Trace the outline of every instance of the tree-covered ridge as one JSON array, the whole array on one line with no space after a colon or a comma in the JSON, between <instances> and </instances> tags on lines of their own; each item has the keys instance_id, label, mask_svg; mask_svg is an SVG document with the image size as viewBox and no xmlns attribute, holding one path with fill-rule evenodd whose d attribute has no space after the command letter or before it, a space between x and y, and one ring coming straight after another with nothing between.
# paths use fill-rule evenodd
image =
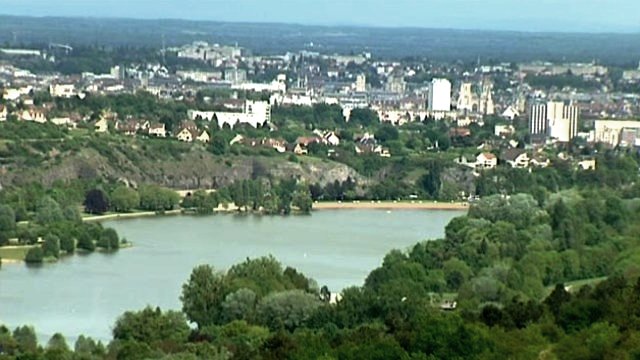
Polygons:
<instances>
[{"instance_id":1,"label":"tree-covered ridge","mask_svg":"<svg viewBox=\"0 0 640 360\"><path fill-rule=\"evenodd\" d=\"M446 227L444 239L419 243L406 253L395 251L386 256L382 268L374 270L367 279L364 289L424 297L432 293L457 292L459 307L476 310L488 302L506 303L515 296L525 299L540 300L546 295L545 289L554 284L617 274L636 276L638 269L631 259L637 256L638 208L636 201L623 201L614 194L602 191L570 191L557 194L541 204L530 195L518 194L510 196L496 195L484 198L471 206L468 215L453 219Z\"/></svg>"}]
</instances>

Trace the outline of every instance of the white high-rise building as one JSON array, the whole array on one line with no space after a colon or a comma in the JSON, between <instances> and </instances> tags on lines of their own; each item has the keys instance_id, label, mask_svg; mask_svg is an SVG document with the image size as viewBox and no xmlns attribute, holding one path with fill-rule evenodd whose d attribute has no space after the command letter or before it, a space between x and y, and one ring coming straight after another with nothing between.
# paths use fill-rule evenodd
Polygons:
<instances>
[{"instance_id":1,"label":"white high-rise building","mask_svg":"<svg viewBox=\"0 0 640 360\"><path fill-rule=\"evenodd\" d=\"M530 109L529 120L529 130L532 135L546 134L548 125L547 124L547 108L546 104L533 104Z\"/></svg>"},{"instance_id":2,"label":"white high-rise building","mask_svg":"<svg viewBox=\"0 0 640 360\"><path fill-rule=\"evenodd\" d=\"M534 104L531 108L529 122L529 128L532 135L544 134L560 142L570 142L576 136L579 116L579 109L576 105L555 101L551 101L545 104Z\"/></svg>"},{"instance_id":3,"label":"white high-rise building","mask_svg":"<svg viewBox=\"0 0 640 360\"><path fill-rule=\"evenodd\" d=\"M571 104L567 105L562 102L550 102L547 104L547 108L548 125L549 129L548 133L551 138L561 142L569 142L576 136L579 113L579 108L575 105Z\"/></svg>"},{"instance_id":4,"label":"white high-rise building","mask_svg":"<svg viewBox=\"0 0 640 360\"><path fill-rule=\"evenodd\" d=\"M355 85L355 91L358 92L366 92L366 75L362 74L358 74L360 75L357 75Z\"/></svg>"},{"instance_id":5,"label":"white high-rise building","mask_svg":"<svg viewBox=\"0 0 640 360\"><path fill-rule=\"evenodd\" d=\"M447 112L451 110L451 83L446 79L441 79L437 78L432 80L429 87L428 110L432 112Z\"/></svg>"}]
</instances>

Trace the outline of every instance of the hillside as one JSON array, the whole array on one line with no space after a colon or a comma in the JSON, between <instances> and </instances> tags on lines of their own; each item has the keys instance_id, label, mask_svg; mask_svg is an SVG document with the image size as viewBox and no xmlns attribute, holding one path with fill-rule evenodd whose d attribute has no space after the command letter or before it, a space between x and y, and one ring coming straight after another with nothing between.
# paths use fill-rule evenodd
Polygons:
<instances>
[{"instance_id":1,"label":"hillside","mask_svg":"<svg viewBox=\"0 0 640 360\"><path fill-rule=\"evenodd\" d=\"M237 180L266 176L277 178L295 177L310 183L327 184L336 180L343 181L349 177L362 183L367 181L351 168L343 164L309 157L290 158L275 154L249 155L215 156L198 144L185 144L167 140L143 139L88 135L84 137L67 137L62 139L29 141L0 141L0 185L18 185L33 182L49 185L58 180L105 178L137 184L150 183L178 189L209 188L227 185Z\"/></svg>"}]
</instances>

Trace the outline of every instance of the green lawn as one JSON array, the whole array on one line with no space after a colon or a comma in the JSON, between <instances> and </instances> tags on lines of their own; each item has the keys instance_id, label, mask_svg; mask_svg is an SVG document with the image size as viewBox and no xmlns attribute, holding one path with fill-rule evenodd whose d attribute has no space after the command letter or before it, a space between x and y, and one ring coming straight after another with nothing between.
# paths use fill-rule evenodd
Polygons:
<instances>
[{"instance_id":1,"label":"green lawn","mask_svg":"<svg viewBox=\"0 0 640 360\"><path fill-rule=\"evenodd\" d=\"M12 246L10 247L0 247L0 258L10 260L16 260L23 261L25 258L27 253L32 246Z\"/></svg>"}]
</instances>

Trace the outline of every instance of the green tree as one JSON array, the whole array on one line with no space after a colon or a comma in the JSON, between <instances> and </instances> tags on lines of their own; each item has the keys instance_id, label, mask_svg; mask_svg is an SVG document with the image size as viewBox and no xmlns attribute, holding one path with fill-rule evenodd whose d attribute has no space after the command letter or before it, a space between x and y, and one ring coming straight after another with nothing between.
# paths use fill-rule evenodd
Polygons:
<instances>
[{"instance_id":1,"label":"green tree","mask_svg":"<svg viewBox=\"0 0 640 360\"><path fill-rule=\"evenodd\" d=\"M68 235L67 235L60 237L60 249L68 254L70 254L74 253L76 246L76 240L72 237Z\"/></svg>"},{"instance_id":2,"label":"green tree","mask_svg":"<svg viewBox=\"0 0 640 360\"><path fill-rule=\"evenodd\" d=\"M305 321L309 319L316 309L321 306L321 302L317 296L305 292L301 290L290 290L271 294L261 300L257 308L257 315L260 322L272 329L285 329L291 331L303 325Z\"/></svg>"},{"instance_id":3,"label":"green tree","mask_svg":"<svg viewBox=\"0 0 640 360\"><path fill-rule=\"evenodd\" d=\"M25 353L32 353L36 352L37 348L37 339L34 328L30 326L22 326L16 328L13 333L13 337L17 343L18 348L20 352Z\"/></svg>"},{"instance_id":4,"label":"green tree","mask_svg":"<svg viewBox=\"0 0 640 360\"><path fill-rule=\"evenodd\" d=\"M299 211L305 214L309 214L312 210L313 202L308 187L304 186L299 186L295 193L293 197L292 204L295 207L299 209Z\"/></svg>"},{"instance_id":5,"label":"green tree","mask_svg":"<svg viewBox=\"0 0 640 360\"><path fill-rule=\"evenodd\" d=\"M223 155L227 153L229 149L229 143L225 136L219 132L213 134L209 147L211 151L214 155Z\"/></svg>"},{"instance_id":6,"label":"green tree","mask_svg":"<svg viewBox=\"0 0 640 360\"><path fill-rule=\"evenodd\" d=\"M40 246L36 246L28 250L25 257L25 262L28 263L35 264L42 263L43 261L44 256L44 252Z\"/></svg>"},{"instance_id":7,"label":"green tree","mask_svg":"<svg viewBox=\"0 0 640 360\"><path fill-rule=\"evenodd\" d=\"M229 322L237 320L242 320L251 321L253 318L257 301L256 293L249 289L243 288L227 295L221 305L222 309L223 322Z\"/></svg>"},{"instance_id":8,"label":"green tree","mask_svg":"<svg viewBox=\"0 0 640 360\"><path fill-rule=\"evenodd\" d=\"M80 335L77 339L74 346L74 350L75 356L81 359L97 359L95 360L104 358L105 354L105 349L101 342L97 342L91 338Z\"/></svg>"},{"instance_id":9,"label":"green tree","mask_svg":"<svg viewBox=\"0 0 640 360\"><path fill-rule=\"evenodd\" d=\"M184 316L181 312L171 310L164 312L159 308L146 307L145 309L135 312L128 311L118 318L113 329L113 337L117 340L133 340L157 346L163 343L171 343L175 345L183 344L187 339L190 332L190 329Z\"/></svg>"},{"instance_id":10,"label":"green tree","mask_svg":"<svg viewBox=\"0 0 640 360\"><path fill-rule=\"evenodd\" d=\"M109 207L109 200L107 194L101 189L93 189L86 193L84 202L85 212L92 214L102 214L108 211Z\"/></svg>"},{"instance_id":11,"label":"green tree","mask_svg":"<svg viewBox=\"0 0 640 360\"><path fill-rule=\"evenodd\" d=\"M15 213L11 207L7 205L0 205L0 232L7 232L15 230L16 226L16 217Z\"/></svg>"},{"instance_id":12,"label":"green tree","mask_svg":"<svg viewBox=\"0 0 640 360\"><path fill-rule=\"evenodd\" d=\"M58 258L60 255L60 240L58 236L51 234L49 234L44 237L44 241L42 247L43 252L45 257L53 257Z\"/></svg>"},{"instance_id":13,"label":"green tree","mask_svg":"<svg viewBox=\"0 0 640 360\"><path fill-rule=\"evenodd\" d=\"M182 309L188 320L197 324L199 328L215 324L219 321L220 317L221 305L226 295L226 287L223 277L220 273L216 273L212 267L208 265L202 265L193 269L189 279L182 287L182 294L180 298L182 303Z\"/></svg>"},{"instance_id":14,"label":"green tree","mask_svg":"<svg viewBox=\"0 0 640 360\"><path fill-rule=\"evenodd\" d=\"M85 230L79 233L77 245L78 248L89 252L93 252L95 250L96 246L95 241L93 240L91 235L89 231Z\"/></svg>"},{"instance_id":15,"label":"green tree","mask_svg":"<svg viewBox=\"0 0 640 360\"><path fill-rule=\"evenodd\" d=\"M72 354L70 349L63 335L59 333L55 333L48 342L46 347L45 358L50 359L62 360L63 359L71 359Z\"/></svg>"},{"instance_id":16,"label":"green tree","mask_svg":"<svg viewBox=\"0 0 640 360\"><path fill-rule=\"evenodd\" d=\"M126 186L118 186L111 192L110 197L110 201L112 209L117 212L129 212L139 207L140 205L140 197L138 193L135 189L130 188Z\"/></svg>"},{"instance_id":17,"label":"green tree","mask_svg":"<svg viewBox=\"0 0 640 360\"><path fill-rule=\"evenodd\" d=\"M64 219L64 215L60 206L55 200L50 197L46 196L39 201L36 208L36 212L35 219L37 223L44 224L48 224L63 221Z\"/></svg>"},{"instance_id":18,"label":"green tree","mask_svg":"<svg viewBox=\"0 0 640 360\"><path fill-rule=\"evenodd\" d=\"M102 248L108 251L118 250L120 245L119 237L117 233L113 228L107 228L103 230L97 243L97 246Z\"/></svg>"}]
</instances>

